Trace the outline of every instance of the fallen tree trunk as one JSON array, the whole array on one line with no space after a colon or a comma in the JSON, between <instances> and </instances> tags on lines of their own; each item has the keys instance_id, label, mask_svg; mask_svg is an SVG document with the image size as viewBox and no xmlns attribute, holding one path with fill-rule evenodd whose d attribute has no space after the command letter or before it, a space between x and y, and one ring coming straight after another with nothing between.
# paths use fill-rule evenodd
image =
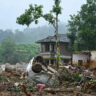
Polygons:
<instances>
[{"instance_id":1,"label":"fallen tree trunk","mask_svg":"<svg viewBox=\"0 0 96 96\"><path fill-rule=\"evenodd\" d=\"M74 88L70 88L62 89L57 89L49 88L45 88L44 91L49 93L53 93L62 92L74 92Z\"/></svg>"}]
</instances>

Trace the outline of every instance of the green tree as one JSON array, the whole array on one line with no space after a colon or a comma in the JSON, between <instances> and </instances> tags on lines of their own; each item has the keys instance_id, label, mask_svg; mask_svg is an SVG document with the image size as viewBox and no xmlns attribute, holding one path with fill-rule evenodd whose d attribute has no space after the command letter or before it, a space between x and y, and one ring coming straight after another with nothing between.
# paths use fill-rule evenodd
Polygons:
<instances>
[{"instance_id":1,"label":"green tree","mask_svg":"<svg viewBox=\"0 0 96 96\"><path fill-rule=\"evenodd\" d=\"M59 23L58 17L60 13L61 15L61 9L60 4L61 0L54 0L54 4L52 10L51 9L50 13L46 14L43 14L42 10L42 6L40 5L41 6L34 5L36 6L31 5L30 4L29 9L25 10L25 13L21 15L21 16L17 18L17 23L23 25L24 25L24 24L28 26L33 22L35 22L36 25L38 23L38 19L41 17L43 17L45 20L49 22L49 24L53 25L53 26L55 29L56 43L57 55L57 59L59 55L58 56L59 51L59 47L58 44L59 46L58 41L58 21ZM57 66L59 69L59 65L57 60Z\"/></svg>"},{"instance_id":2,"label":"green tree","mask_svg":"<svg viewBox=\"0 0 96 96\"><path fill-rule=\"evenodd\" d=\"M30 59L33 59L31 58L39 54L40 52L40 46L35 44L24 44L18 43L20 44L16 44L16 52L20 54L20 61L27 62L29 62Z\"/></svg>"},{"instance_id":3,"label":"green tree","mask_svg":"<svg viewBox=\"0 0 96 96\"><path fill-rule=\"evenodd\" d=\"M14 40L10 38L6 38L8 39L4 39L1 43L1 50L2 50L1 54L2 62L5 63L15 63L19 61L19 56L17 52L16 54L16 48L15 50L16 45Z\"/></svg>"},{"instance_id":4,"label":"green tree","mask_svg":"<svg viewBox=\"0 0 96 96\"><path fill-rule=\"evenodd\" d=\"M68 35L71 41L71 46L72 44L73 49L78 50L96 50L96 39L95 41L96 33L96 0L87 0L87 3L83 5L82 5L81 9L78 13L77 15L71 15L71 20L69 20L69 31Z\"/></svg>"},{"instance_id":5,"label":"green tree","mask_svg":"<svg viewBox=\"0 0 96 96\"><path fill-rule=\"evenodd\" d=\"M19 24L24 25L25 25L29 26L31 23L35 22L36 25L38 23L38 19L42 16L42 7L44 6L39 5L41 6L37 6L36 3L33 7L32 3L30 6L29 4L29 9L25 10L25 13L23 14L19 17L18 17L16 22Z\"/></svg>"},{"instance_id":6,"label":"green tree","mask_svg":"<svg viewBox=\"0 0 96 96\"><path fill-rule=\"evenodd\" d=\"M57 69L59 69L60 61L60 59L58 61L58 58L60 58L59 42L58 39L58 24L59 20L58 19L60 13L61 15L61 5L60 7L61 0L54 0L54 4L52 10L51 9L50 13L46 14L43 16L45 20L49 22L49 24L53 25L54 29L55 29L56 43L56 51L57 57L56 61L57 65Z\"/></svg>"}]
</instances>

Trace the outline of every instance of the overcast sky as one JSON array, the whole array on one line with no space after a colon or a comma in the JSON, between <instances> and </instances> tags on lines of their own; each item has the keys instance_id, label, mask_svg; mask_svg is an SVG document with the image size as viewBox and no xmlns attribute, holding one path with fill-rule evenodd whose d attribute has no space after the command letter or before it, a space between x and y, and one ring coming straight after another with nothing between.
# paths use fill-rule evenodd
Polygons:
<instances>
[{"instance_id":1,"label":"overcast sky","mask_svg":"<svg viewBox=\"0 0 96 96\"><path fill-rule=\"evenodd\" d=\"M24 26L16 24L16 18L21 15L21 14L25 12L25 8L26 10L29 6L29 4L36 4L40 5L40 4L44 6L43 11L44 9L44 13L46 13L51 9L53 4L53 0L0 0L0 29L4 29L2 30L9 29L14 29L12 30L19 29L23 29L27 27L25 26ZM61 5L63 9L62 11L62 15L60 17L60 21L62 22L66 22L68 21L70 17L69 15L72 14L76 14L78 10L79 12L81 5L85 3L87 1L85 0L62 0L62 4ZM30 28L40 26L44 25L48 25L46 24L48 23L43 20L40 20L40 23L37 25L33 24L32 23L30 27L32 27Z\"/></svg>"}]
</instances>

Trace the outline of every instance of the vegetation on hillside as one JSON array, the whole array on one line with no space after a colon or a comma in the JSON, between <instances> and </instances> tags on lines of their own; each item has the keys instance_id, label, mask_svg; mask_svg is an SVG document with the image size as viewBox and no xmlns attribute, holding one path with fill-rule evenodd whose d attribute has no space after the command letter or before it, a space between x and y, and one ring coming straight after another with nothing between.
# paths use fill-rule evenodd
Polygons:
<instances>
[{"instance_id":1,"label":"vegetation on hillside","mask_svg":"<svg viewBox=\"0 0 96 96\"><path fill-rule=\"evenodd\" d=\"M43 27L31 28L27 28L22 31L17 30L16 29L14 33L12 30L7 30L9 29L5 30L0 30L0 42L5 39L9 37L14 38L17 44L18 43L26 43L31 44L36 42L36 41L44 38L51 35L54 35L54 30L51 26L47 27L49 26L41 26ZM59 26L59 33L62 34L63 34L67 33L67 29L66 24L64 24L60 23Z\"/></svg>"},{"instance_id":2,"label":"vegetation on hillside","mask_svg":"<svg viewBox=\"0 0 96 96\"><path fill-rule=\"evenodd\" d=\"M40 46L35 44L25 44L15 43L15 40L10 38L6 38L8 39L5 39L1 42L0 47L0 62L5 63L9 63L14 64L18 62L27 62L33 57L39 54L40 52Z\"/></svg>"}]
</instances>

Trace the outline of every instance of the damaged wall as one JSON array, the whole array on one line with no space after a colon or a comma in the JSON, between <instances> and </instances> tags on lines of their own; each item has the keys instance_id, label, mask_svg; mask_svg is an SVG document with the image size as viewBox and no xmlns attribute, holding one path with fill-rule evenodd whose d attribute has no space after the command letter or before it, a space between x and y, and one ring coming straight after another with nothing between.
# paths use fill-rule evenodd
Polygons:
<instances>
[{"instance_id":1,"label":"damaged wall","mask_svg":"<svg viewBox=\"0 0 96 96\"><path fill-rule=\"evenodd\" d=\"M79 65L79 61L83 61L81 62L82 64L80 65L88 68L96 68L96 51L91 51L89 52L83 52L73 53L72 58L72 63L73 65L77 65L78 66ZM91 54L91 55L90 56L90 54Z\"/></svg>"},{"instance_id":2,"label":"damaged wall","mask_svg":"<svg viewBox=\"0 0 96 96\"><path fill-rule=\"evenodd\" d=\"M76 53L78 54L73 54L72 59L72 64L75 65L79 65L79 61L82 61L82 64L81 65L86 67L87 65L87 61L89 60L89 56L90 55L86 54L81 53L83 54Z\"/></svg>"},{"instance_id":3,"label":"damaged wall","mask_svg":"<svg viewBox=\"0 0 96 96\"><path fill-rule=\"evenodd\" d=\"M89 68L95 68L96 66L96 51L91 51L90 64Z\"/></svg>"}]
</instances>

